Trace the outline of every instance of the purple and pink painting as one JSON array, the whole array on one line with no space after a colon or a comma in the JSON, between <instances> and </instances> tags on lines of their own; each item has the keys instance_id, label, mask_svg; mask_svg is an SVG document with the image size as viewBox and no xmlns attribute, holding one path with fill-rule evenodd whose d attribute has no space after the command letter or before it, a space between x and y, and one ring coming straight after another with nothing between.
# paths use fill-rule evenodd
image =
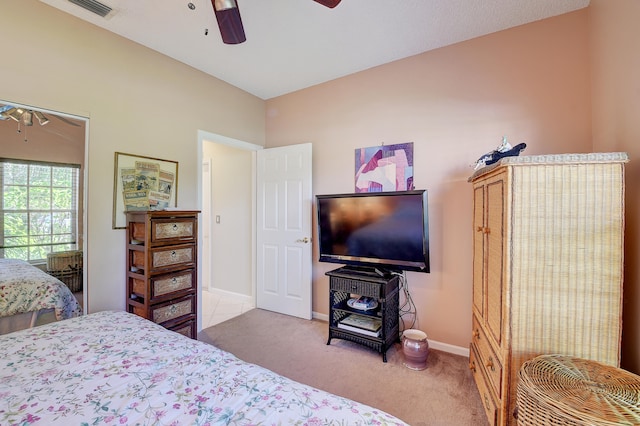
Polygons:
<instances>
[{"instance_id":1,"label":"purple and pink painting","mask_svg":"<svg viewBox=\"0 0 640 426\"><path fill-rule=\"evenodd\" d=\"M413 190L413 142L399 144L355 149L355 192L380 192Z\"/></svg>"}]
</instances>

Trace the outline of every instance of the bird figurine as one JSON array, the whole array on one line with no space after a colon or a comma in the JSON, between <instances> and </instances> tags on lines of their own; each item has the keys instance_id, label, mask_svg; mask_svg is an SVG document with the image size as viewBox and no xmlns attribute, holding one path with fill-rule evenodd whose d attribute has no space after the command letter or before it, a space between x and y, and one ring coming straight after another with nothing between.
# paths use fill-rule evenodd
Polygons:
<instances>
[{"instance_id":1,"label":"bird figurine","mask_svg":"<svg viewBox=\"0 0 640 426\"><path fill-rule=\"evenodd\" d=\"M494 150L481 156L475 163L474 170L477 170L488 165L494 164L501 159L507 157L513 156L517 156L526 148L526 144L522 143L518 144L514 147L507 141L507 137L503 136L501 144Z\"/></svg>"}]
</instances>

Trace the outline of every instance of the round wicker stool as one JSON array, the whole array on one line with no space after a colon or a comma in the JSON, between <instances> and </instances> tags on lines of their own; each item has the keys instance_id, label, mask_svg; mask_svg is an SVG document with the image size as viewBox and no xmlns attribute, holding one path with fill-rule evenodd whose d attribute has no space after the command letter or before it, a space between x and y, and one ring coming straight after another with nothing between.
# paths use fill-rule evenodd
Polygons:
<instances>
[{"instance_id":1,"label":"round wicker stool","mask_svg":"<svg viewBox=\"0 0 640 426\"><path fill-rule=\"evenodd\" d=\"M640 425L640 377L627 371L597 362L573 357L556 355L542 355L526 362L520 367L517 391L517 422L518 426L533 425Z\"/></svg>"}]
</instances>

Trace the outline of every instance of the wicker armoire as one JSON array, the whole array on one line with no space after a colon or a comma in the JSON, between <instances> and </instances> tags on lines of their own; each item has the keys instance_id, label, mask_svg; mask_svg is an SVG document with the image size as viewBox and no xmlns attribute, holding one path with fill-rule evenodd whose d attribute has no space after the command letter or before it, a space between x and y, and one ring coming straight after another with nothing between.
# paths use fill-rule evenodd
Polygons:
<instances>
[{"instance_id":1,"label":"wicker armoire","mask_svg":"<svg viewBox=\"0 0 640 426\"><path fill-rule=\"evenodd\" d=\"M509 157L479 170L469 179L473 186L474 202L473 225L474 238L472 340L470 347L470 366L491 425L515 425L517 378L522 363L541 354L560 354L589 359L619 367L622 324L623 244L624 230L624 165L628 160L626 153L594 153Z\"/></svg>"}]
</instances>

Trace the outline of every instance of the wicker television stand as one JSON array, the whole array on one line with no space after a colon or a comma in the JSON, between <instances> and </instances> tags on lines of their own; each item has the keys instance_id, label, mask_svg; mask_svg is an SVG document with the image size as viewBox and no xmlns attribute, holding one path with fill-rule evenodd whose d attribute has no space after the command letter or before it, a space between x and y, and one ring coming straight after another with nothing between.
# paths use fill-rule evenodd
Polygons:
<instances>
[{"instance_id":1,"label":"wicker television stand","mask_svg":"<svg viewBox=\"0 0 640 426\"><path fill-rule=\"evenodd\" d=\"M329 332L327 345L330 345L332 338L337 338L351 341L374 349L382 354L383 362L387 362L386 353L389 347L399 340L399 276L392 274L384 274L368 273L343 267L325 273L330 277L330 285ZM376 300L378 305L375 309L365 310L355 309L346 303L357 295L370 297ZM374 332L367 330L360 330L356 327L345 328L345 320L349 317L366 322L380 322L380 329Z\"/></svg>"}]
</instances>

